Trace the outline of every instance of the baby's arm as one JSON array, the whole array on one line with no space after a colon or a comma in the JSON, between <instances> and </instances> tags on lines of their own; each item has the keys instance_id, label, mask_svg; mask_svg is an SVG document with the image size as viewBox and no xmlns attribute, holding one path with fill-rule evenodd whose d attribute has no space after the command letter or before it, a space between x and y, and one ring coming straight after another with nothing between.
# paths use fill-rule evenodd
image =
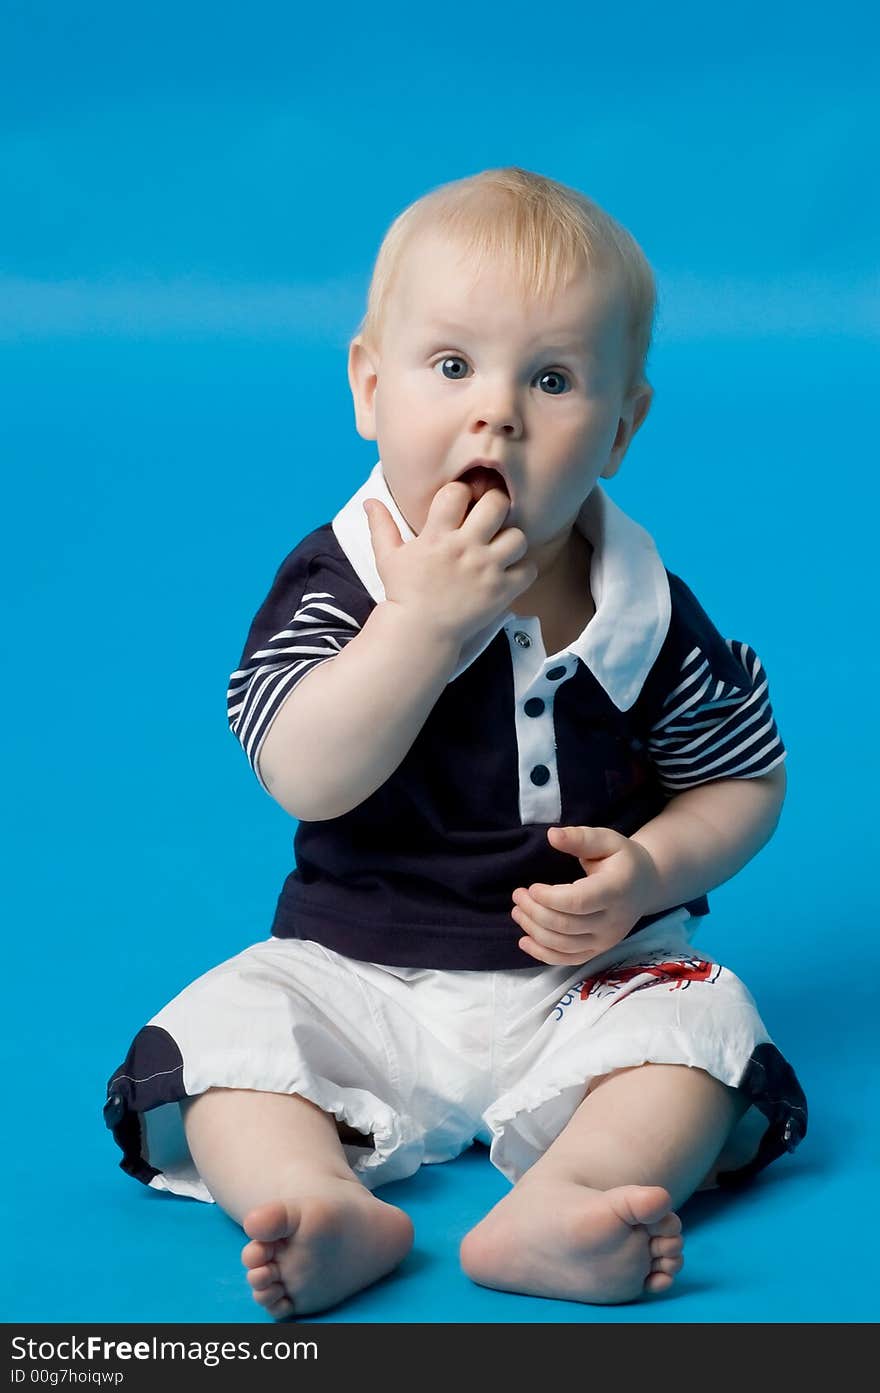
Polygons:
<instances>
[{"instance_id":1,"label":"baby's arm","mask_svg":"<svg viewBox=\"0 0 880 1393\"><path fill-rule=\"evenodd\" d=\"M259 761L261 774L274 799L297 819L318 821L338 816L356 806L376 790L403 760L454 670L459 657L460 643L425 626L416 616L387 601L377 605L359 633L337 655L319 665L301 681L277 713L263 743Z\"/></svg>"},{"instance_id":2,"label":"baby's arm","mask_svg":"<svg viewBox=\"0 0 880 1393\"><path fill-rule=\"evenodd\" d=\"M769 773L755 778L727 778L685 790L670 800L662 812L632 835L630 840L646 848L656 869L652 892L642 909L644 915L695 899L731 879L770 839L778 823L785 795L786 779L784 764Z\"/></svg>"}]
</instances>

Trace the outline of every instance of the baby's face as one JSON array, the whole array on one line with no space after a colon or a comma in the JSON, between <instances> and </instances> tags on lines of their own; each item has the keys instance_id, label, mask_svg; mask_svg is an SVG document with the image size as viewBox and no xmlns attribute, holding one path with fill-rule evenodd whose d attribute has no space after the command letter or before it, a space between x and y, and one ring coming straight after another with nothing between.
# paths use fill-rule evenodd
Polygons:
<instances>
[{"instance_id":1,"label":"baby's face","mask_svg":"<svg viewBox=\"0 0 880 1393\"><path fill-rule=\"evenodd\" d=\"M387 485L412 531L420 533L437 490L461 476L477 457L499 463L512 504L504 525L522 527L531 548L540 546L568 529L599 477L615 474L633 430L619 430L627 412L625 395L628 358L624 303L619 284L607 274L582 272L551 302L525 303L499 267L487 266L476 279L460 249L431 233L409 248L392 296L379 357L370 359L361 346L352 349L349 370L360 435L377 440Z\"/></svg>"}]
</instances>

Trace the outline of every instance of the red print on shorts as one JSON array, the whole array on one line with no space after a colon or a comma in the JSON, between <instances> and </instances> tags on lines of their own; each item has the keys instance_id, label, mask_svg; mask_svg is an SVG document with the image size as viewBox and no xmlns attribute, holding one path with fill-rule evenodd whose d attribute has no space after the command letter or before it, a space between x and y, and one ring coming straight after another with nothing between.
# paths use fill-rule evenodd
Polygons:
<instances>
[{"instance_id":1,"label":"red print on shorts","mask_svg":"<svg viewBox=\"0 0 880 1393\"><path fill-rule=\"evenodd\" d=\"M619 1001L631 993L667 982L669 991L685 989L694 981L709 983L715 983L722 966L694 957L670 960L659 957L654 961L610 967L605 971L585 979L580 989L580 1000L586 1000L591 996L599 998L620 991ZM628 990L622 990L626 984L645 974L649 974L649 980L630 986Z\"/></svg>"}]
</instances>

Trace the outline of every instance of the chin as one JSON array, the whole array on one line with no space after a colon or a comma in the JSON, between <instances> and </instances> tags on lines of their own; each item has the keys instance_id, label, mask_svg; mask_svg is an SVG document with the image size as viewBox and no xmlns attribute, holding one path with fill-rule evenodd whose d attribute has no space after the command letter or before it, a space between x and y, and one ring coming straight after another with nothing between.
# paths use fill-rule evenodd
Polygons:
<instances>
[{"instance_id":1,"label":"chin","mask_svg":"<svg viewBox=\"0 0 880 1393\"><path fill-rule=\"evenodd\" d=\"M403 506L398 505L405 521L411 530L415 535L419 535L426 524L429 508L422 508Z\"/></svg>"}]
</instances>

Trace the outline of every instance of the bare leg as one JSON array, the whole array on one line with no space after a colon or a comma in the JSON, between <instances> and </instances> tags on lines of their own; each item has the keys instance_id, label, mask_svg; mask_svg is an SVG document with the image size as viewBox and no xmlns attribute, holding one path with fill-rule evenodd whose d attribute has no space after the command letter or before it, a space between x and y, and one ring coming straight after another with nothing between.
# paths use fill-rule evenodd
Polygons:
<instances>
[{"instance_id":1,"label":"bare leg","mask_svg":"<svg viewBox=\"0 0 880 1393\"><path fill-rule=\"evenodd\" d=\"M390 1272L403 1258L412 1246L413 1226L403 1211L374 1197L351 1171L338 1137L335 1119L297 1095L214 1088L181 1104L185 1132L197 1169L218 1205L241 1224L251 1240L241 1252L255 1300L276 1318L326 1309Z\"/></svg>"},{"instance_id":2,"label":"bare leg","mask_svg":"<svg viewBox=\"0 0 880 1393\"><path fill-rule=\"evenodd\" d=\"M596 1081L562 1133L546 1152L462 1242L462 1267L476 1282L499 1289L595 1303L617 1303L669 1288L682 1265L681 1221L672 1209L682 1204L707 1175L748 1103L740 1094L700 1070L679 1065L645 1065L613 1072Z\"/></svg>"}]
</instances>

